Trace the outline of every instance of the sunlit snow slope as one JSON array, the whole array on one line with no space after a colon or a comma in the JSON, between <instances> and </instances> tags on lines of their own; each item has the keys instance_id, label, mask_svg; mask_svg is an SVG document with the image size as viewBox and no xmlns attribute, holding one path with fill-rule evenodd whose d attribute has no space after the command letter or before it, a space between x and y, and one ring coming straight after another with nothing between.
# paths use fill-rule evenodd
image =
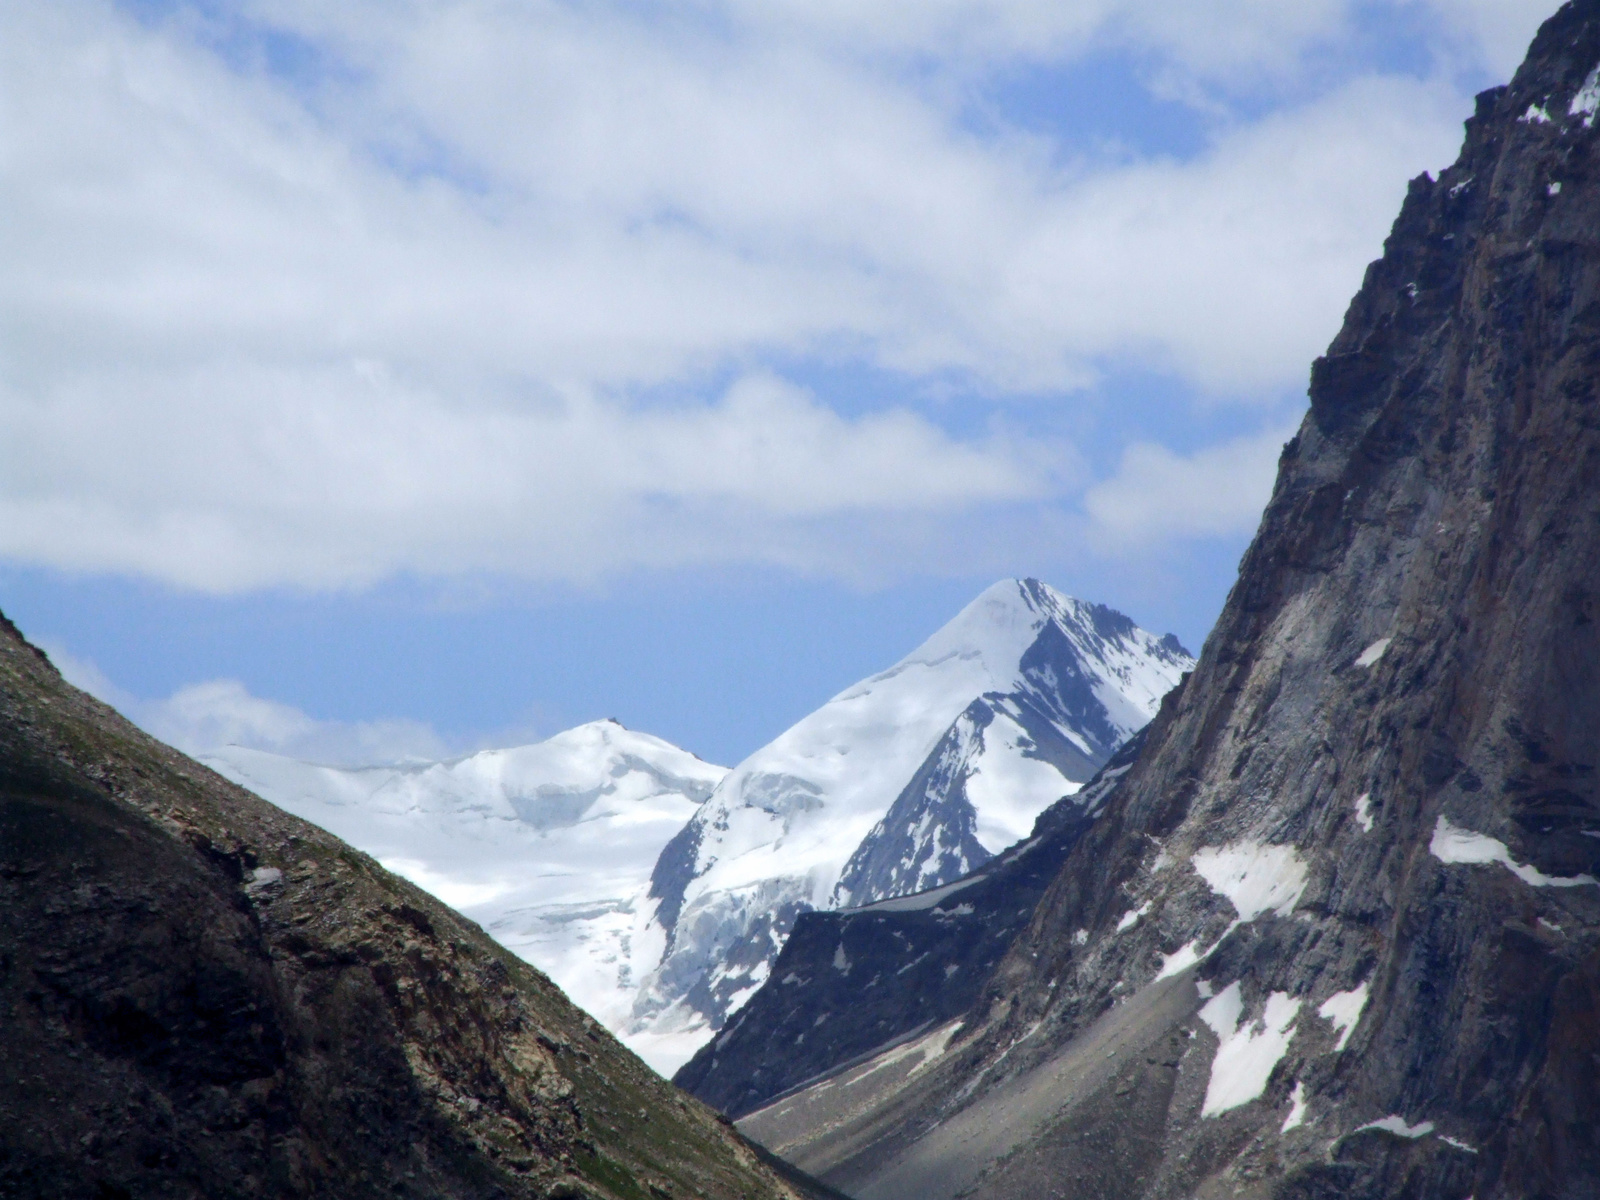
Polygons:
<instances>
[{"instance_id":1,"label":"sunlit snow slope","mask_svg":"<svg viewBox=\"0 0 1600 1200\"><path fill-rule=\"evenodd\" d=\"M550 975L572 999L614 1030L628 1025L638 978L658 962L666 945L663 930L646 920L655 905L644 898L651 870L662 848L727 772L668 743L609 721L596 721L537 744L478 753L456 761L349 769L322 766L234 746L203 757L212 768L279 806L344 838L481 924L497 940ZM685 1057L670 1046L666 1060L659 1056L651 1030L640 1029L628 1044L655 1066L670 1071Z\"/></svg>"},{"instance_id":2,"label":"sunlit snow slope","mask_svg":"<svg viewBox=\"0 0 1600 1200\"><path fill-rule=\"evenodd\" d=\"M1034 580L1006 580L989 588L934 636L892 668L846 690L736 767L664 852L652 878L655 921L670 952L640 988L631 1031L678 1039L690 1051L708 1037L760 986L796 915L809 909L858 905L931 887L960 876L1028 833L1038 812L1075 789L1143 724L1193 661L1174 638L1151 635L1114 610L1072 599Z\"/></svg>"}]
</instances>

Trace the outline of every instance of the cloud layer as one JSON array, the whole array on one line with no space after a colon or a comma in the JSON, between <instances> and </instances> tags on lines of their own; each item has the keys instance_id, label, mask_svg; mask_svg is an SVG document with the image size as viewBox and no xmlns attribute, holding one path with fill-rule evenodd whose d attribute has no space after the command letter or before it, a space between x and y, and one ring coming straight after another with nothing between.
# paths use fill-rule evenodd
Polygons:
<instances>
[{"instance_id":1,"label":"cloud layer","mask_svg":"<svg viewBox=\"0 0 1600 1200\"><path fill-rule=\"evenodd\" d=\"M347 722L316 719L296 707L256 696L236 679L214 679L185 686L163 699L146 699L131 694L113 683L94 663L73 654L63 646L46 640L43 647L68 682L109 704L153 736L195 757L234 744L331 765L359 766L412 760L435 761L447 756L446 744L431 727L421 722L399 719Z\"/></svg>"},{"instance_id":2,"label":"cloud layer","mask_svg":"<svg viewBox=\"0 0 1600 1200\"><path fill-rule=\"evenodd\" d=\"M1128 448L1120 474L1084 494L1096 470L1029 413L1076 404L1105 373L1129 364L1175 377L1203 403L1255 406L1272 434L1380 240L1409 175L1450 159L1466 105L1448 70L1406 76L1352 69L1312 94L1290 84L1297 65L1350 37L1357 9L1338 0L1299 5L1118 2L689 3L671 7L267 2L216 12L174 3L146 22L98 0L0 7L1 184L8 215L0 277L0 555L18 562L143 575L201 590L360 586L390 575L492 572L571 581L650 566L758 562L844 575L919 567L960 552L929 531L1051 515L1117 534L1102 545L1235 528L1245 517L1170 520L1131 501L1130 479L1184 493L1191 475L1239 449ZM1063 71L1113 50L1147 63L1145 87L1215 107L1205 148L1184 158L1138 150L1088 155L1001 112L975 133L973 97L1024 65ZM1441 48L1498 67L1530 7L1481 1L1436 13ZM893 398L853 403L783 378L793 364L854 365L902 382ZM1227 105L1249 90L1249 119Z\"/></svg>"}]
</instances>

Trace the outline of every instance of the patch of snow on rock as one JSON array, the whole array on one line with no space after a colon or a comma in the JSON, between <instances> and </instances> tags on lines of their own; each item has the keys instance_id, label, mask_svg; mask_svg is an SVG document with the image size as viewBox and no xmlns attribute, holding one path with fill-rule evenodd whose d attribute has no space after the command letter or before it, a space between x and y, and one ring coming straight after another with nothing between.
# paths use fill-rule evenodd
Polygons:
<instances>
[{"instance_id":1,"label":"patch of snow on rock","mask_svg":"<svg viewBox=\"0 0 1600 1200\"><path fill-rule=\"evenodd\" d=\"M1122 932L1136 925L1141 918L1148 913L1151 907L1151 902L1147 902L1136 909L1131 910L1124 914L1116 927L1116 932Z\"/></svg>"},{"instance_id":2,"label":"patch of snow on rock","mask_svg":"<svg viewBox=\"0 0 1600 1200\"><path fill-rule=\"evenodd\" d=\"M1600 65L1597 65L1587 76L1582 86L1569 103L1568 116L1582 116L1585 128L1592 127L1597 112L1600 108Z\"/></svg>"},{"instance_id":3,"label":"patch of snow on rock","mask_svg":"<svg viewBox=\"0 0 1600 1200\"><path fill-rule=\"evenodd\" d=\"M889 912L922 911L933 907L960 890L982 881L985 877L981 875L974 875L924 892L875 902L861 907L858 911Z\"/></svg>"},{"instance_id":4,"label":"patch of snow on rock","mask_svg":"<svg viewBox=\"0 0 1600 1200\"><path fill-rule=\"evenodd\" d=\"M1544 124L1552 121L1546 108L1536 104L1530 104L1528 108L1518 120L1523 123L1537 123Z\"/></svg>"},{"instance_id":5,"label":"patch of snow on rock","mask_svg":"<svg viewBox=\"0 0 1600 1200\"><path fill-rule=\"evenodd\" d=\"M1367 1123L1352 1131L1352 1135L1368 1130L1380 1130L1413 1140L1425 1136L1434 1130L1434 1122L1424 1121L1416 1125L1408 1125L1403 1118L1397 1115L1389 1115L1379 1120Z\"/></svg>"},{"instance_id":6,"label":"patch of snow on rock","mask_svg":"<svg viewBox=\"0 0 1600 1200\"><path fill-rule=\"evenodd\" d=\"M1269 910L1286 917L1297 904L1307 885L1307 865L1291 845L1271 845L1247 840L1218 847L1197 849L1190 862L1213 892L1229 899L1242 921L1249 922Z\"/></svg>"},{"instance_id":7,"label":"patch of snow on rock","mask_svg":"<svg viewBox=\"0 0 1600 1200\"><path fill-rule=\"evenodd\" d=\"M846 954L842 940L836 948L832 963L834 969L848 975L852 965Z\"/></svg>"},{"instance_id":8,"label":"patch of snow on rock","mask_svg":"<svg viewBox=\"0 0 1600 1200\"><path fill-rule=\"evenodd\" d=\"M1319 1016L1329 1021L1339 1033L1339 1039L1335 1047L1335 1052L1344 1050L1363 1012L1369 997L1369 983L1362 983L1358 988L1332 995L1317 1010Z\"/></svg>"},{"instance_id":9,"label":"patch of snow on rock","mask_svg":"<svg viewBox=\"0 0 1600 1200\"><path fill-rule=\"evenodd\" d=\"M1176 951L1163 957L1163 965L1155 977L1156 981L1175 975L1199 962L1198 940L1191 940Z\"/></svg>"},{"instance_id":10,"label":"patch of snow on rock","mask_svg":"<svg viewBox=\"0 0 1600 1200\"><path fill-rule=\"evenodd\" d=\"M1364 793L1355 800L1356 819L1361 826L1364 832L1369 832L1373 829L1374 823L1371 811L1371 802L1370 793Z\"/></svg>"},{"instance_id":11,"label":"patch of snow on rock","mask_svg":"<svg viewBox=\"0 0 1600 1200\"><path fill-rule=\"evenodd\" d=\"M1286 1133L1303 1124L1305 1119L1307 1107L1303 1082L1297 1081L1291 1095L1291 1110L1281 1128L1281 1132Z\"/></svg>"},{"instance_id":12,"label":"patch of snow on rock","mask_svg":"<svg viewBox=\"0 0 1600 1200\"><path fill-rule=\"evenodd\" d=\"M1464 1152L1472 1154L1478 1154L1479 1150L1462 1141L1447 1135L1439 1135L1440 1140L1453 1147Z\"/></svg>"},{"instance_id":13,"label":"patch of snow on rock","mask_svg":"<svg viewBox=\"0 0 1600 1200\"><path fill-rule=\"evenodd\" d=\"M1480 865L1498 863L1531 886L1570 887L1585 885L1600 885L1600 881L1587 874L1567 877L1549 876L1530 865L1516 863L1507 846L1498 840L1455 826L1444 816L1440 814L1429 848L1433 855L1446 864Z\"/></svg>"},{"instance_id":14,"label":"patch of snow on rock","mask_svg":"<svg viewBox=\"0 0 1600 1200\"><path fill-rule=\"evenodd\" d=\"M1285 1053L1292 1036L1291 1027L1302 1004L1284 992L1271 993L1261 1019L1247 1023L1242 1020L1243 1003L1240 983L1236 981L1206 1003L1197 1014L1213 1030L1219 1041L1202 1107L1202 1116L1213 1116L1254 1100L1262 1094L1272 1070Z\"/></svg>"},{"instance_id":15,"label":"patch of snow on rock","mask_svg":"<svg viewBox=\"0 0 1600 1200\"><path fill-rule=\"evenodd\" d=\"M1367 647L1354 661L1355 666L1363 668L1369 668L1376 664L1384 655L1392 642L1392 637L1386 637L1376 641Z\"/></svg>"}]
</instances>

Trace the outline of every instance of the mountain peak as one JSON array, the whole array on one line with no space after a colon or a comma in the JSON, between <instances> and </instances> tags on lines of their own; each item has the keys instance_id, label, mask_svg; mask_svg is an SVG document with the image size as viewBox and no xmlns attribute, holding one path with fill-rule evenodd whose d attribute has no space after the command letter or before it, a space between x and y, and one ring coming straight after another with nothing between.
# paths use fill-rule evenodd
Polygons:
<instances>
[{"instance_id":1,"label":"mountain peak","mask_svg":"<svg viewBox=\"0 0 1600 1200\"><path fill-rule=\"evenodd\" d=\"M1150 715L1192 661L1112 609L1071 598L1035 579L1005 579L992 584L928 639L889 669L851 686L735 768L658 861L650 889L669 954L642 990L636 1014L641 1029L663 1023L707 1037L760 985L795 916L803 911L870 902L962 875L1025 835L1043 808L1076 790Z\"/></svg>"}]
</instances>

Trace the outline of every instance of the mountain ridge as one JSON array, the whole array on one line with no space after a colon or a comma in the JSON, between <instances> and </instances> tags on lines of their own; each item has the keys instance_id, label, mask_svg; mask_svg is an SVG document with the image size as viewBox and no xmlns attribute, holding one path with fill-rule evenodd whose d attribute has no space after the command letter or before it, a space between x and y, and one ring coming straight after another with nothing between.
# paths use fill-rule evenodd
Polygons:
<instances>
[{"instance_id":1,"label":"mountain ridge","mask_svg":"<svg viewBox=\"0 0 1600 1200\"><path fill-rule=\"evenodd\" d=\"M242 786L360 846L382 862L480 923L496 940L549 974L577 1003L615 1031L625 1024L638 974L654 965L662 946L651 941L640 904L658 850L710 794L727 771L665 741L608 719L586 723L530 745L481 751L447 760L365 768L326 767L236 746L202 756L202 760ZM630 1047L649 1056L652 1046L644 1039Z\"/></svg>"}]
</instances>

